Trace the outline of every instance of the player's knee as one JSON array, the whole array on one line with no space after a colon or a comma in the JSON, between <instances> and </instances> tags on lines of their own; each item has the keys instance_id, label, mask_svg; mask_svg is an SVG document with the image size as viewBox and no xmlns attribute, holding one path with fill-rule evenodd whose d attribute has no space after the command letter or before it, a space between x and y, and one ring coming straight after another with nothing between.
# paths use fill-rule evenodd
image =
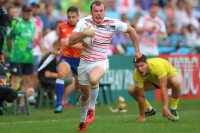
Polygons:
<instances>
[{"instance_id":1,"label":"player's knee","mask_svg":"<svg viewBox=\"0 0 200 133\"><path fill-rule=\"evenodd\" d=\"M177 89L180 88L181 83L179 79L177 79L173 81L172 84L173 88Z\"/></svg>"},{"instance_id":2,"label":"player's knee","mask_svg":"<svg viewBox=\"0 0 200 133\"><path fill-rule=\"evenodd\" d=\"M94 86L98 84L98 79L95 78L90 76L89 79L91 87L92 86Z\"/></svg>"},{"instance_id":3,"label":"player's knee","mask_svg":"<svg viewBox=\"0 0 200 133\"><path fill-rule=\"evenodd\" d=\"M89 93L82 93L82 98L84 99L88 99L89 97Z\"/></svg>"},{"instance_id":4,"label":"player's knee","mask_svg":"<svg viewBox=\"0 0 200 133\"><path fill-rule=\"evenodd\" d=\"M60 79L64 79L65 77L65 75L63 71L59 71L58 74L58 78Z\"/></svg>"},{"instance_id":5,"label":"player's knee","mask_svg":"<svg viewBox=\"0 0 200 133\"><path fill-rule=\"evenodd\" d=\"M136 90L134 85L132 85L128 90L129 95L130 95L134 94Z\"/></svg>"}]
</instances>

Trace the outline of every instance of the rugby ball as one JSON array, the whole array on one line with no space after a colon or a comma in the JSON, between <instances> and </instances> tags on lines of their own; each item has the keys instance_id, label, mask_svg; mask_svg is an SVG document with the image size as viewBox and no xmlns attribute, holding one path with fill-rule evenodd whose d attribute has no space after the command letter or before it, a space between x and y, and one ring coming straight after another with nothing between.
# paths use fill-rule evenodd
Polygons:
<instances>
[{"instance_id":1,"label":"rugby ball","mask_svg":"<svg viewBox=\"0 0 200 133\"><path fill-rule=\"evenodd\" d=\"M94 37L86 36L81 40L84 42L88 45L91 45L93 43L94 39ZM91 26L90 29L94 30L94 27L90 24L87 23L86 25L85 23L81 25L80 32L84 31L86 28L86 27L90 26ZM87 26L87 25L88 25L89 26Z\"/></svg>"}]
</instances>

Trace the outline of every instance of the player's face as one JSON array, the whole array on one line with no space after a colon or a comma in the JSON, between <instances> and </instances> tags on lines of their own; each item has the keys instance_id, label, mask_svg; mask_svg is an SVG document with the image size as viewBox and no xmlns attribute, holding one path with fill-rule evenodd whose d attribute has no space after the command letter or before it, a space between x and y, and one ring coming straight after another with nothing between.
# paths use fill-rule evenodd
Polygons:
<instances>
[{"instance_id":1,"label":"player's face","mask_svg":"<svg viewBox=\"0 0 200 133\"><path fill-rule=\"evenodd\" d=\"M150 16L152 17L156 17L156 16L158 12L158 6L152 6L150 9Z\"/></svg>"},{"instance_id":2,"label":"player's face","mask_svg":"<svg viewBox=\"0 0 200 133\"><path fill-rule=\"evenodd\" d=\"M97 6L94 4L93 3L92 8L91 14L94 22L98 24L99 24L103 21L104 17L104 6L102 3L101 6Z\"/></svg>"},{"instance_id":3,"label":"player's face","mask_svg":"<svg viewBox=\"0 0 200 133\"><path fill-rule=\"evenodd\" d=\"M146 62L147 63L143 62L139 61L141 62L135 63L135 66L137 70L140 74L141 76L145 76L147 74L148 70L148 63Z\"/></svg>"},{"instance_id":4,"label":"player's face","mask_svg":"<svg viewBox=\"0 0 200 133\"><path fill-rule=\"evenodd\" d=\"M24 11L23 10L22 15L25 20L29 20L32 14L32 11Z\"/></svg>"},{"instance_id":5,"label":"player's face","mask_svg":"<svg viewBox=\"0 0 200 133\"><path fill-rule=\"evenodd\" d=\"M79 16L76 12L68 12L67 14L68 18L68 22L69 26L75 26L78 20Z\"/></svg>"}]
</instances>

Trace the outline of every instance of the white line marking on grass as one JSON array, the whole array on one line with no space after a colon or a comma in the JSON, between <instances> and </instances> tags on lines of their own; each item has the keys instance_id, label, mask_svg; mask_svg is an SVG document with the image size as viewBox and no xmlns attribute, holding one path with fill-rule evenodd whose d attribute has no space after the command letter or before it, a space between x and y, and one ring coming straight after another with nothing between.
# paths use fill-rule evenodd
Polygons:
<instances>
[{"instance_id":1,"label":"white line marking on grass","mask_svg":"<svg viewBox=\"0 0 200 133\"><path fill-rule=\"evenodd\" d=\"M0 126L3 125L18 124L33 123L44 123L53 122L68 121L76 121L81 119L75 118L73 119L56 120L52 119L54 120L44 120L40 121L42 120L38 121L23 121L19 122L5 123L0 123ZM138 116L139 118L139 114L133 114L129 115L125 115L111 116L97 116L96 118L100 119L111 118L115 118L122 117L126 118L127 117ZM191 112L186 111L185 112L181 112L178 114L186 114L191 113L189 114L194 113L200 113L197 111L189 111ZM156 115L161 115L159 116L163 115L161 113L157 113Z\"/></svg>"}]
</instances>

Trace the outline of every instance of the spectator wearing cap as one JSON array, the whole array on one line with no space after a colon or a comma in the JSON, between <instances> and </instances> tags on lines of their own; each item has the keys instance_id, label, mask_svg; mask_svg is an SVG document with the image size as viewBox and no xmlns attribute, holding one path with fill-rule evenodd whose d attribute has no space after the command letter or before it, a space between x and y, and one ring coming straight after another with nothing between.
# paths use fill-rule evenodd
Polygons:
<instances>
[{"instance_id":1,"label":"spectator wearing cap","mask_svg":"<svg viewBox=\"0 0 200 133\"><path fill-rule=\"evenodd\" d=\"M188 28L188 32L186 33L187 41L187 45L191 47L194 47L195 45L195 43L197 39L197 34L193 25L191 24L190 24L186 27Z\"/></svg>"},{"instance_id":2,"label":"spectator wearing cap","mask_svg":"<svg viewBox=\"0 0 200 133\"><path fill-rule=\"evenodd\" d=\"M11 28L9 34L7 34L6 38L11 40L12 41L12 45L10 61L10 67L12 76L11 81L12 88L16 90L16 85L20 76L22 76L23 80L22 85L20 89L21 91L32 92L28 94L30 95L28 96L33 95L34 91L31 87L30 89L30 84L31 78L30 80L30 75L33 74L33 68L34 58L33 54L34 38L35 31L36 27L34 22L30 20L31 15L32 13L32 9L30 5L23 5L22 8L22 17L21 17L16 20L12 21ZM24 104L24 98L20 99L20 105ZM11 44L7 44L8 46Z\"/></svg>"}]
</instances>

